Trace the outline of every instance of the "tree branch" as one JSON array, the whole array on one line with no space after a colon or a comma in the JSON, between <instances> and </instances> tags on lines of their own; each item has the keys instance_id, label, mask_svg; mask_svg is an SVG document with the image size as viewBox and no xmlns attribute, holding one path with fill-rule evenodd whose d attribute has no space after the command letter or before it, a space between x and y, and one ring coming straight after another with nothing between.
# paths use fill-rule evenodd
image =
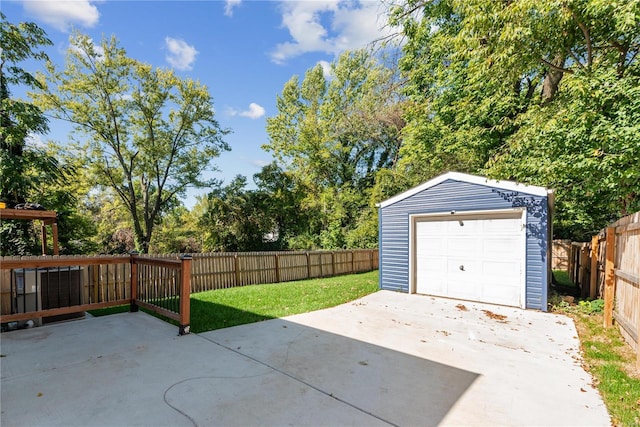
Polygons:
<instances>
[{"instance_id":1,"label":"tree branch","mask_svg":"<svg viewBox=\"0 0 640 427\"><path fill-rule=\"evenodd\" d=\"M562 67L559 67L548 61L543 58L540 58L540 61L544 64L548 66L552 69L559 72L570 74L574 74L573 70Z\"/></svg>"},{"instance_id":2,"label":"tree branch","mask_svg":"<svg viewBox=\"0 0 640 427\"><path fill-rule=\"evenodd\" d=\"M587 67L590 69L592 65L593 61L592 42L589 30L585 24L579 19L577 15L572 8L570 8L567 4L563 4L564 8L570 11L571 14L584 36L587 50Z\"/></svg>"}]
</instances>

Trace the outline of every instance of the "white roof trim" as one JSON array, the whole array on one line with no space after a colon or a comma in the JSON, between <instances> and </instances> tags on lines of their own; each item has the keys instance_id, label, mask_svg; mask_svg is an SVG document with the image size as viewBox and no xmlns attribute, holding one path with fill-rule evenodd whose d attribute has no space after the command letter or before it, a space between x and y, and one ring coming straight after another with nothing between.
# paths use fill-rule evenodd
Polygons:
<instances>
[{"instance_id":1,"label":"white roof trim","mask_svg":"<svg viewBox=\"0 0 640 427\"><path fill-rule=\"evenodd\" d=\"M377 204L378 207L383 208L416 194L424 190L439 184L447 180L459 181L499 188L501 189L520 192L538 196L547 196L548 192L546 188L518 183L517 182L501 180L501 181L489 179L484 177L456 172L448 172L432 179L384 201Z\"/></svg>"}]
</instances>

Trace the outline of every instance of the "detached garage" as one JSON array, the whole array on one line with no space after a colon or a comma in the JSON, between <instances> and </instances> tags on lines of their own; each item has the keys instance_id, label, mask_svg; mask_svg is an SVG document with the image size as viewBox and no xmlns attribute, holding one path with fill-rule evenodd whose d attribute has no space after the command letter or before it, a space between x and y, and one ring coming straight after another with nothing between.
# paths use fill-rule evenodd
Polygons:
<instances>
[{"instance_id":1,"label":"detached garage","mask_svg":"<svg viewBox=\"0 0 640 427\"><path fill-rule=\"evenodd\" d=\"M509 181L496 181L473 175L451 172L442 175L379 204L380 289L453 298L526 308L546 310L550 267L551 217L553 192L544 188L520 184Z\"/></svg>"}]
</instances>

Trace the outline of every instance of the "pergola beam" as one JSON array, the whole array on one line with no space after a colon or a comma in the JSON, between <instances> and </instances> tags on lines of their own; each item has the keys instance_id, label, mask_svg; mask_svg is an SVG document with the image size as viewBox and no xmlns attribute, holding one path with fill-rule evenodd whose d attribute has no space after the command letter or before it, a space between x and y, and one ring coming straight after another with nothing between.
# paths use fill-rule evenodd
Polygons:
<instances>
[{"instance_id":1,"label":"pergola beam","mask_svg":"<svg viewBox=\"0 0 640 427\"><path fill-rule=\"evenodd\" d=\"M46 231L46 226L50 224L52 228L53 246L54 255L59 255L59 253L57 219L57 213L54 211L23 209L18 209L0 208L0 220L29 220L31 221L38 220L42 221L41 229L42 233L42 254L46 255L47 244Z\"/></svg>"}]
</instances>

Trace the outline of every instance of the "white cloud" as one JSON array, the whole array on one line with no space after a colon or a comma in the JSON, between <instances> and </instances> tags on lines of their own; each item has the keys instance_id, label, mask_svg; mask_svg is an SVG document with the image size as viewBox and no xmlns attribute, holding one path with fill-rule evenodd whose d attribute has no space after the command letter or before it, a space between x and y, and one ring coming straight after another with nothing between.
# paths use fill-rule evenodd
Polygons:
<instances>
[{"instance_id":1,"label":"white cloud","mask_svg":"<svg viewBox=\"0 0 640 427\"><path fill-rule=\"evenodd\" d=\"M381 2L375 1L357 1L324 0L322 1L281 1L280 5L282 12L282 26L288 29L291 40L277 45L271 53L271 60L277 63L282 63L291 58L310 52L321 52L336 55L345 50L360 48L375 40L390 34L392 30L386 26L386 17L383 11Z\"/></svg>"},{"instance_id":2,"label":"white cloud","mask_svg":"<svg viewBox=\"0 0 640 427\"><path fill-rule=\"evenodd\" d=\"M327 61L319 61L318 63L322 68L325 79L330 79L332 76L332 72L331 65L332 64Z\"/></svg>"},{"instance_id":3,"label":"white cloud","mask_svg":"<svg viewBox=\"0 0 640 427\"><path fill-rule=\"evenodd\" d=\"M258 104L254 103L250 103L249 108L248 110L240 112L239 115L245 117L247 117L251 119L257 119L263 117L265 114L265 109L261 106Z\"/></svg>"},{"instance_id":4,"label":"white cloud","mask_svg":"<svg viewBox=\"0 0 640 427\"><path fill-rule=\"evenodd\" d=\"M229 17L233 16L233 9L238 6L242 3L242 0L226 0L225 3L225 10L224 12L225 16L229 16Z\"/></svg>"},{"instance_id":5,"label":"white cloud","mask_svg":"<svg viewBox=\"0 0 640 427\"><path fill-rule=\"evenodd\" d=\"M60 31L67 32L74 26L79 26L89 28L93 27L98 23L100 15L95 4L103 1L87 0L22 0L23 7L27 13L51 25Z\"/></svg>"},{"instance_id":6,"label":"white cloud","mask_svg":"<svg viewBox=\"0 0 640 427\"><path fill-rule=\"evenodd\" d=\"M165 40L165 46L169 52L165 58L171 66L179 70L191 70L195 61L198 52L195 47L188 44L183 40L166 37Z\"/></svg>"},{"instance_id":7,"label":"white cloud","mask_svg":"<svg viewBox=\"0 0 640 427\"><path fill-rule=\"evenodd\" d=\"M262 168L268 165L272 162L260 159L255 159L251 161L251 164L260 168Z\"/></svg>"},{"instance_id":8,"label":"white cloud","mask_svg":"<svg viewBox=\"0 0 640 427\"><path fill-rule=\"evenodd\" d=\"M248 110L240 111L229 107L226 111L228 115L233 116L237 116L246 117L254 120L260 118L264 116L266 112L263 107L256 103L250 103Z\"/></svg>"}]
</instances>

